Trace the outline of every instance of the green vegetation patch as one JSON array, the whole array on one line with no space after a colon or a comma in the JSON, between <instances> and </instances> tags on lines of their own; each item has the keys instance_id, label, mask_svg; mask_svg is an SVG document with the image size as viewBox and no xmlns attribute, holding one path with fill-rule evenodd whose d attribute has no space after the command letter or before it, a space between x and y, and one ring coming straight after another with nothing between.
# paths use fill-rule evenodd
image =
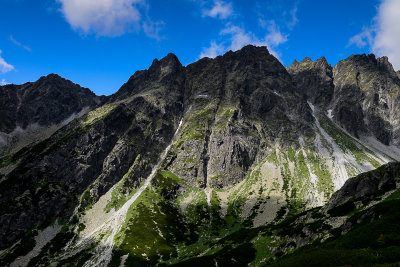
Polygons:
<instances>
[{"instance_id":1,"label":"green vegetation patch","mask_svg":"<svg viewBox=\"0 0 400 267\"><path fill-rule=\"evenodd\" d=\"M348 219L348 221L352 227L346 234L340 235L341 230L337 231L340 234L336 234L325 243L316 243L298 250L292 254L287 255L271 266L290 266L294 265L301 266L318 266L323 263L329 266L343 266L347 265L362 266L369 266L379 264L391 264L400 262L400 227L399 223L400 218L399 199L395 199L382 202L364 211L360 211Z\"/></svg>"},{"instance_id":2,"label":"green vegetation patch","mask_svg":"<svg viewBox=\"0 0 400 267\"><path fill-rule=\"evenodd\" d=\"M148 265L154 265L162 261L167 260L172 257L177 256L177 252L174 244L181 242L188 242L192 239L196 238L188 229L177 207L170 201L162 197L155 188L148 187L139 197L130 208L125 222L123 226L124 231L116 237L117 244L121 255L129 254L126 264L129 266L136 265L144 261ZM176 179L170 172L162 172L170 179ZM162 179L165 177L160 174L157 179ZM158 181L156 184L160 186L162 182Z\"/></svg>"},{"instance_id":3,"label":"green vegetation patch","mask_svg":"<svg viewBox=\"0 0 400 267\"><path fill-rule=\"evenodd\" d=\"M100 107L94 110L89 112L84 118L81 122L81 125L84 127L89 127L99 121L105 117L114 109L119 105L114 103L113 103L111 104L107 104Z\"/></svg>"}]
</instances>

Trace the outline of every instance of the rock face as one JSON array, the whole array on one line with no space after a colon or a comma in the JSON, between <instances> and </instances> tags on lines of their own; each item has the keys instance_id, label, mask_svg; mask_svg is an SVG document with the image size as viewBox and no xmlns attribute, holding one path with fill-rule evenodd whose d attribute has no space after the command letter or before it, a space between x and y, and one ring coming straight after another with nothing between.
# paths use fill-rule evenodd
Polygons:
<instances>
[{"instance_id":1,"label":"rock face","mask_svg":"<svg viewBox=\"0 0 400 267\"><path fill-rule=\"evenodd\" d=\"M356 137L372 135L385 145L399 145L399 139L399 104L400 81L398 74L394 70L387 57L376 58L374 54L364 55L354 55L340 62L331 69L324 57L312 62L311 58L306 58L300 62L295 61L287 69L296 82L298 90L314 104L319 105L324 105L325 109L329 109L334 121Z\"/></svg>"},{"instance_id":2,"label":"rock face","mask_svg":"<svg viewBox=\"0 0 400 267\"><path fill-rule=\"evenodd\" d=\"M363 55L352 56L345 60L339 62L334 68L334 74L335 92L332 107L335 120L347 130L357 137L360 135L373 135L384 144L388 145L390 144L399 145L399 120L400 112L398 103L400 99L400 80L393 68L386 57L376 59L374 55Z\"/></svg>"},{"instance_id":3,"label":"rock face","mask_svg":"<svg viewBox=\"0 0 400 267\"><path fill-rule=\"evenodd\" d=\"M208 59L203 59L187 67L186 76L185 105L190 109L185 118L181 136L181 143L177 149L176 159L171 163L171 171L188 181L194 186L204 187L208 186L220 188L237 184L243 180L250 167L256 161L266 156L268 146L281 140L289 140L288 145L300 135L312 135L312 129L308 126L313 120L310 110L305 100L298 101L299 97L295 90L290 76L279 62L265 48L259 48L248 46L235 53L230 52L214 60ZM185 160L189 160L189 164L184 164Z\"/></svg>"},{"instance_id":4,"label":"rock face","mask_svg":"<svg viewBox=\"0 0 400 267\"><path fill-rule=\"evenodd\" d=\"M305 95L307 99L314 104L323 105L329 104L332 99L334 91L333 77L332 68L323 56L319 60L313 61L309 58L305 58L300 62L294 61L288 68L287 66L287 71L291 74L296 84L297 89L301 94Z\"/></svg>"},{"instance_id":5,"label":"rock face","mask_svg":"<svg viewBox=\"0 0 400 267\"><path fill-rule=\"evenodd\" d=\"M237 229L250 229L273 224L311 208L324 205L336 190L340 189L350 177L372 170L390 161L400 159L400 149L396 146L398 99L396 94L398 78L387 59L364 55L350 57L333 68L322 58L313 62L309 57L286 68L264 47L247 46L236 52L229 52L214 59L204 58L184 68L173 53L160 60L155 59L148 70L138 71L113 95L103 98L96 108L64 125L48 138L0 158L0 265L30 261L31 265L128 265L173 264L204 256L212 244L226 252L222 259L237 260L236 250L215 241L242 234ZM93 108L98 98L73 84L55 75L20 87L47 90L43 97L65 90L76 93L70 97L74 103L56 114L67 114L87 105ZM328 207L340 206L353 194L375 190L371 185L376 183L386 190L387 179L376 176L355 184L346 184L349 193L335 193ZM27 117L16 122L10 117L3 127L38 122L45 125L62 121L62 115L48 118L39 99L27 108L37 113L36 121ZM308 238L290 237L300 247L322 233L317 232ZM244 239L243 253L254 255L253 241ZM269 242L258 247L270 247L273 254L293 249L292 245L282 244L283 250L275 250ZM370 92L376 86L381 87L377 103ZM42 233L53 232L52 238L43 241ZM368 143L363 139L363 135L371 135ZM373 81L371 85L367 82L370 72ZM378 129L376 125L380 119L383 126ZM381 94L388 108L381 104ZM354 71L361 72L352 80ZM83 100L74 101L81 93ZM258 257L256 266L264 262Z\"/></svg>"},{"instance_id":6,"label":"rock face","mask_svg":"<svg viewBox=\"0 0 400 267\"><path fill-rule=\"evenodd\" d=\"M38 81L21 85L6 85L0 87L1 114L0 127L0 132L10 133L18 126L23 129L32 124L37 123L44 126L60 123L74 113L77 113L85 107L93 107L98 104L99 98L92 92L89 89L83 88L55 74L51 74L40 78Z\"/></svg>"},{"instance_id":7,"label":"rock face","mask_svg":"<svg viewBox=\"0 0 400 267\"><path fill-rule=\"evenodd\" d=\"M163 80L161 76L174 72L173 68L162 73L162 65L157 62L144 74L148 77L144 79L145 87L130 98L104 105L90 112L78 120L74 121L43 142L20 151L10 158L4 159L11 163L17 164L16 168L7 175L0 188L2 210L0 219L1 231L0 248L22 236L30 225L36 225L49 219L58 217L64 220L70 217L76 206L80 195L87 189L87 198L82 199L82 206L91 204L91 199L102 195L126 173L130 170L133 174L126 177L127 183L139 185L141 181L150 171L162 149L170 140L183 111L183 68L170 79ZM15 198L20 199L15 206L7 204ZM131 80L142 79L134 75ZM134 90L128 85L124 87L128 90ZM29 215L25 214L29 209Z\"/></svg>"},{"instance_id":8,"label":"rock face","mask_svg":"<svg viewBox=\"0 0 400 267\"><path fill-rule=\"evenodd\" d=\"M350 200L352 201L363 200L364 202L372 200L386 192L395 190L400 182L400 168L399 163L390 163L381 168L377 171L372 171L368 173L361 174L348 180L342 188L333 194L333 195L325 207L328 211L338 207L344 204Z\"/></svg>"},{"instance_id":9,"label":"rock face","mask_svg":"<svg viewBox=\"0 0 400 267\"><path fill-rule=\"evenodd\" d=\"M17 143L22 143L22 145L27 145L32 141L44 140L39 135L43 135L47 138L59 128L71 121L75 117L80 116L101 103L103 97L99 97L87 88L83 88L55 74L51 74L40 78L39 81L26 83L22 85L10 85L0 86L0 152L6 152L15 151L14 147L21 148L23 147Z\"/></svg>"}]
</instances>

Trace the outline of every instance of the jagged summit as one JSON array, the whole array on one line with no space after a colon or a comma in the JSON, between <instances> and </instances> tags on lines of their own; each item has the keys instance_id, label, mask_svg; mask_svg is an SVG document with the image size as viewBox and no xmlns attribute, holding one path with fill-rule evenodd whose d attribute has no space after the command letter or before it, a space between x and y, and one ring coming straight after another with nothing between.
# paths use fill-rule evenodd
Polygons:
<instances>
[{"instance_id":1,"label":"jagged summit","mask_svg":"<svg viewBox=\"0 0 400 267\"><path fill-rule=\"evenodd\" d=\"M8 153L15 152L19 149L33 142L41 141L48 137L60 128L75 118L81 116L102 102L104 98L96 96L93 92L55 74L50 74L40 78L35 82L30 82L20 85L5 86L0 88L0 156Z\"/></svg>"},{"instance_id":2,"label":"jagged summit","mask_svg":"<svg viewBox=\"0 0 400 267\"><path fill-rule=\"evenodd\" d=\"M175 54L171 53L170 53L166 55L166 56L159 60L156 57L153 61L150 67L149 66L149 70L153 68L157 68L160 65L173 65L182 66L178 58Z\"/></svg>"},{"instance_id":3,"label":"jagged summit","mask_svg":"<svg viewBox=\"0 0 400 267\"><path fill-rule=\"evenodd\" d=\"M379 59L363 55L342 61L332 68L325 59L296 61L286 69L265 47L247 46L240 50L228 52L213 59L205 58L184 67L173 53L155 60L148 69L136 72L115 94L98 103L87 90L56 76L49 75L37 82L14 87L19 90L0 90L0 101L9 101L9 110L18 110L7 120L0 116L0 122L12 129L25 113L35 115L25 119L27 123L60 118L66 114L61 110L74 110L89 103L88 111L74 117L52 133L17 151L13 151L0 159L0 265L29 263L33 266L66 266L70 265L103 266L171 265L175 264L232 265L262 265L311 242L339 236L350 229L338 199L339 206L328 210L317 208L328 202L334 192L340 189L350 177L372 170L393 160L400 160L400 132L399 87L389 70L389 64L385 58ZM368 201L378 201L373 184L381 179L374 174L391 175L390 167L374 171L373 178L361 183L349 183L344 189L365 190L373 193ZM364 215L364 203L362 197L349 205ZM336 194L336 198L347 198L349 194ZM336 233L331 227L342 227Z\"/></svg>"},{"instance_id":4,"label":"jagged summit","mask_svg":"<svg viewBox=\"0 0 400 267\"><path fill-rule=\"evenodd\" d=\"M83 107L93 107L98 103L96 95L87 88L83 88L78 85L55 74L51 74L40 78L35 82L26 83L22 85L15 85L12 87L3 87L0 93L2 94L0 98L2 112L2 118L0 121L0 132L11 133L18 125L24 130L29 124L38 123L39 125L48 126L54 123L58 123L67 118L75 112L78 113Z\"/></svg>"},{"instance_id":5,"label":"jagged summit","mask_svg":"<svg viewBox=\"0 0 400 267\"><path fill-rule=\"evenodd\" d=\"M302 63L311 63L312 61L313 60L309 57L305 57L302 61L299 62Z\"/></svg>"},{"instance_id":6,"label":"jagged summit","mask_svg":"<svg viewBox=\"0 0 400 267\"><path fill-rule=\"evenodd\" d=\"M62 77L57 74L53 73L51 73L45 76L40 77L38 80L38 81L43 80L66 80L66 79Z\"/></svg>"},{"instance_id":7,"label":"jagged summit","mask_svg":"<svg viewBox=\"0 0 400 267\"><path fill-rule=\"evenodd\" d=\"M388 57L385 56L378 58L373 54L364 54L358 55L352 55L349 57L338 62L336 65L339 69L343 65L350 65L361 70L365 71L376 70L381 70L382 74L391 76L391 78L397 78L396 72L395 72L391 63L389 62Z\"/></svg>"},{"instance_id":8,"label":"jagged summit","mask_svg":"<svg viewBox=\"0 0 400 267\"><path fill-rule=\"evenodd\" d=\"M122 100L146 90L158 89L163 88L165 95L174 92L178 92L183 89L181 85L184 81L184 75L185 69L182 65L177 57L172 53L170 53L160 60L154 59L149 69L135 72L129 79L115 94L111 95L108 101L110 103L118 100Z\"/></svg>"},{"instance_id":9,"label":"jagged summit","mask_svg":"<svg viewBox=\"0 0 400 267\"><path fill-rule=\"evenodd\" d=\"M178 79L180 81L188 75L190 76L195 75L198 71L202 72L205 70L212 71L208 74L218 77L218 75L228 72L243 71L252 71L252 75L266 75L272 72L280 72L280 75L287 76L285 69L279 61L269 53L266 47L260 47L249 45L235 52L230 51L221 56L219 56L214 59L204 58L185 67L183 67L176 55L171 53L160 60L155 59L148 70L139 71L129 78L128 82L126 83L112 96L110 101L114 101L117 99L124 99L143 90L141 85L145 80L148 83L166 83L174 81ZM192 91L184 94L188 98L193 97L200 92ZM289 90L293 87L289 85L281 89ZM213 90L217 90L219 87L215 85ZM176 89L167 89L170 90L175 90L179 89L173 86ZM149 88L157 87L155 86Z\"/></svg>"},{"instance_id":10,"label":"jagged summit","mask_svg":"<svg viewBox=\"0 0 400 267\"><path fill-rule=\"evenodd\" d=\"M331 101L333 94L334 88L333 84L333 80L332 67L328 63L325 57L322 57L314 61L309 58L305 58L300 62L294 62L286 68L293 78L295 82L297 90L300 94L305 95L308 100L313 103L317 105L327 105Z\"/></svg>"}]
</instances>

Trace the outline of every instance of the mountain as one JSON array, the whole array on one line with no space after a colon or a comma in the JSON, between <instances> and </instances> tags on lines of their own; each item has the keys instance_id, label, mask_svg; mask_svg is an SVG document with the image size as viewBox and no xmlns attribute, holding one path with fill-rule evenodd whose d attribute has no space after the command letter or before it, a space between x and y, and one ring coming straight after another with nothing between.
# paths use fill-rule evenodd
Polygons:
<instances>
[{"instance_id":1,"label":"mountain","mask_svg":"<svg viewBox=\"0 0 400 267\"><path fill-rule=\"evenodd\" d=\"M101 97L97 97L93 92L86 88L83 88L55 74L42 77L37 82L29 82L22 85L14 85L12 84L0 86L0 155L4 155L11 152L15 152L25 146L35 141L40 141L50 136L61 127L67 124L75 118L81 116L96 106L101 103Z\"/></svg>"},{"instance_id":2,"label":"mountain","mask_svg":"<svg viewBox=\"0 0 400 267\"><path fill-rule=\"evenodd\" d=\"M372 55L352 56L331 67L324 58L313 61L307 58L286 68L264 47L247 46L238 51L227 53L214 59L204 58L184 68L173 53L160 60L155 59L148 70L138 71L113 95L101 99L102 103L83 116L75 119L44 140L27 146L0 159L0 258L3 265L40 265L103 266L210 263L245 264L262 265L275 260L291 260L287 252L301 251L316 240L329 238L328 225L332 216L329 211L341 206L352 195L362 200L388 178L393 180L390 186L381 190L394 191L393 183L398 177L398 172L390 171L396 164L383 165L400 159L400 151L397 141L397 130L399 78L385 57L377 59ZM375 176L369 184L360 186L360 195L349 178L358 175ZM312 232L306 227L300 237L291 228L303 231L302 227L313 222L300 214L320 217ZM360 211L378 203L361 201L354 204ZM343 216L351 216L354 208L340 217L333 228L341 227Z\"/></svg>"},{"instance_id":3,"label":"mountain","mask_svg":"<svg viewBox=\"0 0 400 267\"><path fill-rule=\"evenodd\" d=\"M370 172L364 173L348 180L342 188L334 193L330 201L323 206L311 209L296 215L290 216L279 222L251 229L242 228L235 232L220 239L210 241L207 253L200 253L196 256L176 264L178 266L216 265L221 266L243 266L249 264L256 266L361 266L396 266L400 259L400 240L398 219L400 219L400 211L398 207L400 203L400 191L399 187L400 175L400 163L390 163Z\"/></svg>"}]
</instances>

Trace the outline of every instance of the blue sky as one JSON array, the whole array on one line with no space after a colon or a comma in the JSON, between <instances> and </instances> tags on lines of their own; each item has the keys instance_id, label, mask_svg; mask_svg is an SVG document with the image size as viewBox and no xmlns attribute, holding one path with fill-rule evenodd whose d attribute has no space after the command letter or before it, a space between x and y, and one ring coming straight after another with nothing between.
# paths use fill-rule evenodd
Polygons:
<instances>
[{"instance_id":1,"label":"blue sky","mask_svg":"<svg viewBox=\"0 0 400 267\"><path fill-rule=\"evenodd\" d=\"M112 94L137 70L148 68L154 58L161 58L170 52L174 52L185 66L204 56L214 57L230 50L236 50L247 44L264 45L287 66L295 59L300 60L307 56L316 59L324 55L332 65L352 54L373 52L379 55L388 55L396 69L400 69L400 0L346 0L328 1L306 0L257 0L253 1L225 0L12 0L0 0L0 82L20 84L29 81L35 81L41 76L51 73L56 73L94 91L98 94Z\"/></svg>"}]
</instances>

